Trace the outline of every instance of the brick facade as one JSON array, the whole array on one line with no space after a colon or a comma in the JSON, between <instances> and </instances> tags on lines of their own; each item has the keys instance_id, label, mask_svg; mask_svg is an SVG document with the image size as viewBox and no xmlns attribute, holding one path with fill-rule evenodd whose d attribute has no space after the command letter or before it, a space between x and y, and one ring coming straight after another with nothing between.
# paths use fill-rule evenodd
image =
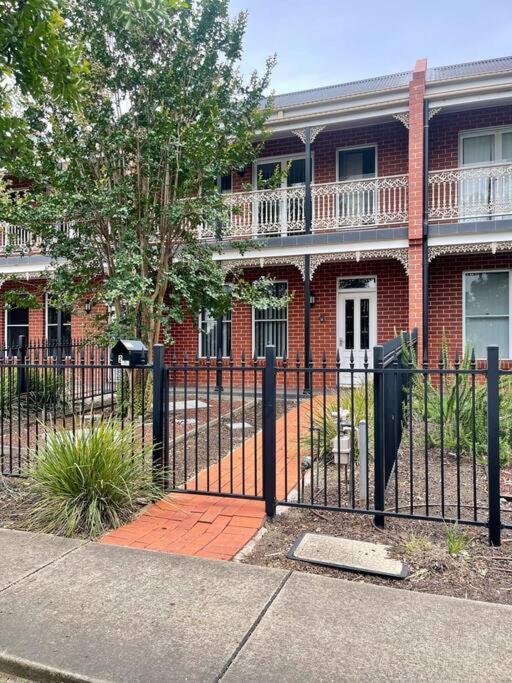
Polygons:
<instances>
[{"instance_id":1,"label":"brick facade","mask_svg":"<svg viewBox=\"0 0 512 683\"><path fill-rule=\"evenodd\" d=\"M315 302L311 310L312 344L312 356L315 363L321 362L324 351L329 364L334 364L336 360L337 336L337 277L377 276L377 341L382 343L407 327L408 288L406 275L403 267L397 260L377 260L357 263L349 262L324 264L317 269L312 280L311 289L314 294ZM303 281L298 269L291 267L264 269L264 273L277 280L287 280L289 293L292 297L288 307L288 357L294 360L298 352L302 358L304 351ZM253 355L252 332L252 311L250 305L236 304L232 312L232 350L235 363L240 362L242 350L249 359ZM168 351L168 359L175 353L180 360L186 351L192 360L198 351L198 323L188 318L184 324L175 326L172 332L174 340L173 349ZM244 274L248 282L262 275L261 269L249 269Z\"/></svg>"}]
</instances>

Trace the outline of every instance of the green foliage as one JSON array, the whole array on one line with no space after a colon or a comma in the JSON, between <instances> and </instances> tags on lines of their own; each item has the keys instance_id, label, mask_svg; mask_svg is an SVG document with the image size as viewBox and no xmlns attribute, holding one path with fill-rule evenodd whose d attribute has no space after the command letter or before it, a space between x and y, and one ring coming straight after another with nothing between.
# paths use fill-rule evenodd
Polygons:
<instances>
[{"instance_id":1,"label":"green foliage","mask_svg":"<svg viewBox=\"0 0 512 683\"><path fill-rule=\"evenodd\" d=\"M139 499L153 499L156 494L151 478L151 469L144 464L150 454L138 452L132 457L132 444L134 440L134 426L130 424L123 427L114 420L105 420L95 424L94 430L81 426L74 432L64 429L48 430L44 447L37 453L31 453L32 465L29 472L32 494L32 502L29 514L31 528L46 532L68 536L83 534L89 537L95 537L126 522L136 510Z\"/></svg>"},{"instance_id":2,"label":"green foliage","mask_svg":"<svg viewBox=\"0 0 512 683\"><path fill-rule=\"evenodd\" d=\"M116 390L115 414L121 418L127 418L132 419L139 418L146 420L150 419L152 414L152 394L153 388L152 373L133 372L125 370L121 370L116 386Z\"/></svg>"},{"instance_id":3,"label":"green foliage","mask_svg":"<svg viewBox=\"0 0 512 683\"><path fill-rule=\"evenodd\" d=\"M4 302L4 307L8 310L19 308L23 308L40 309L42 306L40 299L35 293L22 288L17 288L2 293L2 298Z\"/></svg>"},{"instance_id":4,"label":"green foliage","mask_svg":"<svg viewBox=\"0 0 512 683\"><path fill-rule=\"evenodd\" d=\"M451 556L456 557L465 554L470 546L471 540L465 532L459 530L458 525L446 525L446 536L447 550Z\"/></svg>"},{"instance_id":5,"label":"green foliage","mask_svg":"<svg viewBox=\"0 0 512 683\"><path fill-rule=\"evenodd\" d=\"M407 555L411 558L419 554L429 552L432 548L432 544L426 536L419 534L411 533L405 544L405 548Z\"/></svg>"},{"instance_id":6,"label":"green foliage","mask_svg":"<svg viewBox=\"0 0 512 683\"><path fill-rule=\"evenodd\" d=\"M49 283L56 306L70 310L89 293L92 304L102 302L116 315L98 314L98 327L104 326L110 338L141 336L151 348L173 321L182 320L185 311L195 318L203 307L212 310L227 309L232 298L257 299L260 305L267 305L260 295L266 285L245 286L239 273L233 274L231 292L226 296L222 269L213 259L213 249L198 242L198 226L223 224L227 211L214 179L253 162L259 152L253 141L262 131L272 105L262 108L273 60L269 60L262 76L254 74L245 82L239 68L247 17L244 12L230 19L228 0L204 0L178 4L166 0L70 0L64 15L81 45L83 58L89 65L79 112L60 99L42 93L24 119L33 154L12 160L9 171L18 177L29 177L33 181L29 192L18 201L1 206L4 219L28 229L38 237L55 267Z\"/></svg>"},{"instance_id":7,"label":"green foliage","mask_svg":"<svg viewBox=\"0 0 512 683\"><path fill-rule=\"evenodd\" d=\"M36 409L49 408L63 410L70 406L70 391L66 385L65 372L51 366L34 367L28 368L27 379L27 385L28 397L31 405Z\"/></svg>"},{"instance_id":8,"label":"green foliage","mask_svg":"<svg viewBox=\"0 0 512 683\"><path fill-rule=\"evenodd\" d=\"M413 419L428 420L428 447L440 448L442 439L444 451L455 454L458 448L462 456L472 456L474 451L478 461L485 463L487 459L487 385L476 376L474 382L471 374L462 374L456 375L447 373L443 377L442 393L440 385L433 386L430 376L426 378L420 374L416 374L412 386L412 411ZM512 462L512 377L503 376L500 383L500 459L502 466ZM469 350L467 348L460 362L460 368L466 370L470 368L471 362ZM443 366L447 368L451 367L449 355L443 343Z\"/></svg>"},{"instance_id":9,"label":"green foliage","mask_svg":"<svg viewBox=\"0 0 512 683\"><path fill-rule=\"evenodd\" d=\"M316 453L316 444L318 438L320 446L320 456L329 458L332 453L332 440L337 436L338 420L336 416L337 408L337 399L328 403L324 412L323 406L316 407L313 414L313 442L309 432L302 437L301 442L302 449L306 450L310 449L312 442ZM366 391L364 385L355 385L352 399L350 390L342 390L340 394L340 410L349 410L349 421L352 422L352 406L354 418L353 422L356 434L360 421L368 419L368 433L370 437L373 433L373 394L372 387L368 386L368 417L366 413ZM354 453L357 458L359 454L357 436L354 443Z\"/></svg>"},{"instance_id":10,"label":"green foliage","mask_svg":"<svg viewBox=\"0 0 512 683\"><path fill-rule=\"evenodd\" d=\"M17 394L17 373L15 367L6 365L0 368L0 411L7 417L9 416L9 412Z\"/></svg>"}]
</instances>

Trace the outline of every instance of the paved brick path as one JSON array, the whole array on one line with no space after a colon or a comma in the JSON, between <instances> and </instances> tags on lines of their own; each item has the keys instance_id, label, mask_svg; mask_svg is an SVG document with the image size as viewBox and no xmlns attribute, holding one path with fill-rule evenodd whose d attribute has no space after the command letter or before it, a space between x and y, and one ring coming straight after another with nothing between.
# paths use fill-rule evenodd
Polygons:
<instances>
[{"instance_id":1,"label":"paved brick path","mask_svg":"<svg viewBox=\"0 0 512 683\"><path fill-rule=\"evenodd\" d=\"M264 505L262 501L228 497L199 495L190 493L174 493L149 507L131 523L109 533L101 539L102 543L148 549L216 559L230 560L241 550L263 525L265 518ZM297 461L297 423L300 419L299 431L303 433L309 425L310 400L302 402L298 411L296 407L276 421L276 486L278 500L295 488L298 482ZM223 458L220 475L222 492L241 491L243 479L246 491L261 494L261 473L262 435L260 431L255 439L251 437L241 446L233 451L233 480L231 480L231 463L229 454ZM210 490L218 490L219 474L218 463L209 468ZM205 470L199 474L197 486L195 478L191 480L191 486L205 491L207 474ZM313 400L314 408L322 399L318 397ZM285 428L287 434L285 454Z\"/></svg>"}]
</instances>

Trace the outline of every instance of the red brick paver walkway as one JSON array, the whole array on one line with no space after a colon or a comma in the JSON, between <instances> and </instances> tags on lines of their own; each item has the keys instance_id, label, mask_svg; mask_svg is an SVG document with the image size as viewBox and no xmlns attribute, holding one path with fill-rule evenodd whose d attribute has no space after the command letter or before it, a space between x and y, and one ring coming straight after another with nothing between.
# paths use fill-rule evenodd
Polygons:
<instances>
[{"instance_id":1,"label":"red brick paver walkway","mask_svg":"<svg viewBox=\"0 0 512 683\"><path fill-rule=\"evenodd\" d=\"M201 495L190 493L173 493L148 508L134 521L107 534L101 539L102 543L134 547L216 559L230 560L241 550L263 525L265 518L264 505L262 501L239 498ZM299 433L305 432L309 424L310 402L305 400L298 408L294 408L276 421L276 484L278 500L295 488L298 482L297 451L297 431L299 421ZM257 438L251 437L244 444L233 451L232 464L229 454L223 458L220 476L221 482L220 491L241 491L242 479L248 493L261 495L261 472L262 434L258 433ZM211 491L219 486L219 467L215 464L210 467L210 483ZM197 488L205 490L206 482L206 470L199 474ZM319 399L314 399L314 409ZM196 487L195 477L191 482ZM285 448L285 428L286 432L286 453Z\"/></svg>"}]
</instances>

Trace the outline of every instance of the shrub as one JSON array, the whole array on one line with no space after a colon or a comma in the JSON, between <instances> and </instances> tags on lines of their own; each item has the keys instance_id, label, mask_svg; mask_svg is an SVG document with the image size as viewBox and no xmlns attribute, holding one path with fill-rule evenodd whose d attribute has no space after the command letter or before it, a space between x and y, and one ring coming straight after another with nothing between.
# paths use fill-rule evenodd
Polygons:
<instances>
[{"instance_id":1,"label":"shrub","mask_svg":"<svg viewBox=\"0 0 512 683\"><path fill-rule=\"evenodd\" d=\"M17 372L14 366L2 366L0 373L0 410L6 417L17 395Z\"/></svg>"},{"instance_id":2,"label":"shrub","mask_svg":"<svg viewBox=\"0 0 512 683\"><path fill-rule=\"evenodd\" d=\"M487 386L475 377L474 398L473 400L473 377L469 374L460 374L457 380L454 374L444 374L442 398L439 386L433 386L429 376L426 380L421 374L415 374L412 385L412 415L428 421L428 446L437 448L441 447L441 424L443 433L443 446L445 451L454 453L458 449L462 455L472 456L474 447L476 457L481 463L485 463L487 458ZM502 466L512 462L512 376L503 376L500 385L500 459ZM472 366L468 347L460 363L460 369L467 370ZM443 364L445 368L450 367L448 354L443 343Z\"/></svg>"},{"instance_id":3,"label":"shrub","mask_svg":"<svg viewBox=\"0 0 512 683\"><path fill-rule=\"evenodd\" d=\"M447 549L450 555L454 557L465 554L470 546L471 540L465 532L460 531L457 524L452 525L454 526L446 526L446 535Z\"/></svg>"},{"instance_id":4,"label":"shrub","mask_svg":"<svg viewBox=\"0 0 512 683\"><path fill-rule=\"evenodd\" d=\"M332 454L331 441L337 436L338 420L336 416L338 404L336 399L326 404L325 415L323 405L316 408L313 413L313 438L311 438L308 424L308 432L301 438L301 445L304 450L310 449L312 444L315 452L317 440L319 438L320 450L320 457L328 457ZM351 390L341 390L340 397L340 410L349 410L349 421L352 422L352 406L353 408L353 421L355 433L361 420L366 420L366 391L364 385L356 385L353 391L353 405L351 395ZM373 387L368 385L368 433L370 437L373 433ZM354 445L354 455L358 458L357 436ZM324 442L326 446L324 451Z\"/></svg>"},{"instance_id":5,"label":"shrub","mask_svg":"<svg viewBox=\"0 0 512 683\"><path fill-rule=\"evenodd\" d=\"M51 406L65 408L70 401L65 381L65 371L48 365L49 366L33 367L28 369L27 378L27 388L29 401L33 406L41 408Z\"/></svg>"},{"instance_id":6,"label":"shrub","mask_svg":"<svg viewBox=\"0 0 512 683\"><path fill-rule=\"evenodd\" d=\"M94 429L81 426L74 433L63 428L47 431L45 444L37 454L32 454L33 463L29 472L33 493L33 498L29 514L30 526L41 531L69 536L81 533L93 538L108 529L117 527L129 518L137 508L137 501L142 498L154 499L156 490L152 483L151 470L146 464L149 460L149 452L138 452L132 457L132 445L134 441L134 426L130 423L123 427L112 418L94 424Z\"/></svg>"},{"instance_id":7,"label":"shrub","mask_svg":"<svg viewBox=\"0 0 512 683\"><path fill-rule=\"evenodd\" d=\"M148 372L120 370L118 379L116 385L116 404L115 413L121 418L128 418L132 419L139 417L145 420L149 419L152 413L152 374Z\"/></svg>"}]
</instances>

